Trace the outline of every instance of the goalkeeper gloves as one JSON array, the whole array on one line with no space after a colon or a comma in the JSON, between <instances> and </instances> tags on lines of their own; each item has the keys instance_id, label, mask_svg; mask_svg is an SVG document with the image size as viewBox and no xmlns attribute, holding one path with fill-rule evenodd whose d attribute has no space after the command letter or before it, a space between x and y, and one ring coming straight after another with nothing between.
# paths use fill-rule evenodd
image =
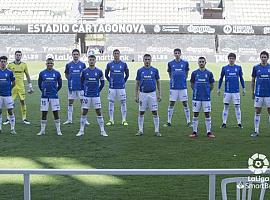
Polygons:
<instances>
[{"instance_id":1,"label":"goalkeeper gloves","mask_svg":"<svg viewBox=\"0 0 270 200\"><path fill-rule=\"evenodd\" d=\"M28 93L32 94L34 92L33 88L32 83L28 83Z\"/></svg>"}]
</instances>

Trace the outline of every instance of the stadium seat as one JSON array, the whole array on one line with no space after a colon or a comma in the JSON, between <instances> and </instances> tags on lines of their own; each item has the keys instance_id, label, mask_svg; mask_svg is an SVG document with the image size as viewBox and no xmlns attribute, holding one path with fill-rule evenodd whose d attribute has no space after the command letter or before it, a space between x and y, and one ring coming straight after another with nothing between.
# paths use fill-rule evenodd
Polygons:
<instances>
[{"instance_id":1,"label":"stadium seat","mask_svg":"<svg viewBox=\"0 0 270 200\"><path fill-rule=\"evenodd\" d=\"M222 196L222 200L227 200L227 193L226 188L227 184L232 183L236 183L236 191L237 189L236 198L238 200L251 200L252 198L252 185L255 183L257 183L261 185L260 197L259 200L264 200L265 191L265 187L262 186L266 183L263 181L249 181L247 177L235 177L233 178L227 178L222 180L221 185ZM241 196L241 189L242 191L242 199ZM248 188L246 187L249 186Z\"/></svg>"}]
</instances>

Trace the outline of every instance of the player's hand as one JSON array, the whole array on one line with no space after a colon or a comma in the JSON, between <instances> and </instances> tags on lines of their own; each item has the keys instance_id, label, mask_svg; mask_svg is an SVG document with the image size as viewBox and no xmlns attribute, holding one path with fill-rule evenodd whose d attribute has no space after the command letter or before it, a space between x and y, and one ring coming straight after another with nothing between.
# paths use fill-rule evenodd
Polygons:
<instances>
[{"instance_id":1,"label":"player's hand","mask_svg":"<svg viewBox=\"0 0 270 200\"><path fill-rule=\"evenodd\" d=\"M28 86L28 93L31 94L35 91L34 90L32 86L32 83L29 83Z\"/></svg>"},{"instance_id":2,"label":"player's hand","mask_svg":"<svg viewBox=\"0 0 270 200\"><path fill-rule=\"evenodd\" d=\"M220 89L217 90L217 95L220 96Z\"/></svg>"},{"instance_id":3,"label":"player's hand","mask_svg":"<svg viewBox=\"0 0 270 200\"><path fill-rule=\"evenodd\" d=\"M162 98L161 100L161 95L159 93L157 96L157 101L160 102L161 102Z\"/></svg>"},{"instance_id":4,"label":"player's hand","mask_svg":"<svg viewBox=\"0 0 270 200\"><path fill-rule=\"evenodd\" d=\"M138 103L139 103L139 97L136 96L135 98L135 102Z\"/></svg>"},{"instance_id":5,"label":"player's hand","mask_svg":"<svg viewBox=\"0 0 270 200\"><path fill-rule=\"evenodd\" d=\"M242 93L244 97L246 95L246 91L244 87L243 89L243 92Z\"/></svg>"}]
</instances>

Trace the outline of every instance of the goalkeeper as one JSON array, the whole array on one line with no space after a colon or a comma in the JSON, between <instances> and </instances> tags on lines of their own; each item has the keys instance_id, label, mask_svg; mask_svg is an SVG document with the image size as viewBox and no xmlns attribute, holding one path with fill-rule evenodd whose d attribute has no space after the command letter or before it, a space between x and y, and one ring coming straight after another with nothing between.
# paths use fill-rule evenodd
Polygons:
<instances>
[{"instance_id":1,"label":"goalkeeper","mask_svg":"<svg viewBox=\"0 0 270 200\"><path fill-rule=\"evenodd\" d=\"M16 51L15 54L15 61L12 62L8 64L8 69L12 70L16 79L16 85L12 90L12 97L15 102L15 100L19 95L21 110L22 117L22 121L25 125L26 124L30 125L30 122L27 120L26 115L25 91L24 80L24 74L26 75L28 86L28 93L30 93L30 94L34 92L31 81L28 71L27 64L21 61L22 56L22 52L20 51ZM9 120L7 116L7 120L2 124L9 124Z\"/></svg>"}]
</instances>

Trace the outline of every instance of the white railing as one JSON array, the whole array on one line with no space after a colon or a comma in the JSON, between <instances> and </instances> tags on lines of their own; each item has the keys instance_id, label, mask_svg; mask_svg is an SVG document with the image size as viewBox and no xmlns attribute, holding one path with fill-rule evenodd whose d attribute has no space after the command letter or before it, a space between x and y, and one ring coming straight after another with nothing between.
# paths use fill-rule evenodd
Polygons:
<instances>
[{"instance_id":1,"label":"white railing","mask_svg":"<svg viewBox=\"0 0 270 200\"><path fill-rule=\"evenodd\" d=\"M47 174L54 175L209 175L209 200L215 200L216 192L216 175L241 175L245 174L254 175L249 169L0 169L0 174L23 174L24 178L24 200L31 200L30 175L49 175ZM266 174L270 174L270 169L267 169Z\"/></svg>"}]
</instances>

